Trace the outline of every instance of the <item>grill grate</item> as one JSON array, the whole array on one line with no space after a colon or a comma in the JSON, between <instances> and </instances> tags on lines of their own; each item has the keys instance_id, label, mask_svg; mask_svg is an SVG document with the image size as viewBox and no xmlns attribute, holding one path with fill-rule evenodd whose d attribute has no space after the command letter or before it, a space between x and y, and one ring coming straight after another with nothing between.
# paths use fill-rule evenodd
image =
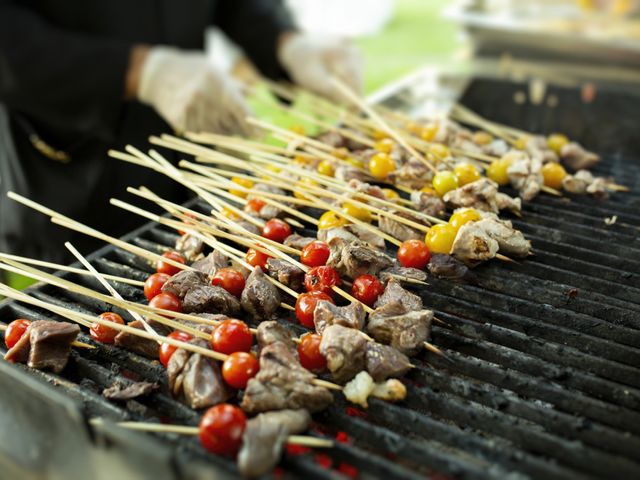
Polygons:
<instances>
[{"instance_id":1,"label":"grill grate","mask_svg":"<svg viewBox=\"0 0 640 480\"><path fill-rule=\"evenodd\" d=\"M513 222L534 244L535 257L519 264L488 264L477 269L479 286L461 285L435 280L419 294L453 330L433 326L433 342L447 352L451 362L426 352L414 360L417 367L407 376L408 396L404 404L391 405L373 399L367 412L348 406L342 399L315 417L315 434L339 436L336 447L326 452L287 453L278 472L291 477L331 478L357 471L361 477L423 478L427 476L471 478L513 478L639 477L640 471L640 243L638 234L640 197L639 152L626 128L635 127L627 117L615 132L609 123L602 131L617 136L621 144L611 149L613 138L599 139L591 122L611 120L607 99L624 111L637 110L638 102L622 101L628 94L603 93L591 107L576 103L575 91L556 90L563 113L553 116L543 107L503 107L496 98L506 98L517 86L480 80L470 86L462 102L484 115L531 131L540 126L565 131L597 151L612 152L598 168L598 174L613 174L634 191L616 195L604 204L583 196L573 201L543 195L523 208L523 219ZM46 429L44 434L28 416L0 420L3 431L13 431L40 452L39 469L52 468L55 439L78 446L77 458L91 448L88 458L102 458L110 452L109 465L137 478L203 478L214 470L223 477L236 474L232 461L205 454L194 438L143 435L106 426L89 433L83 420L58 406L71 398L86 416L196 424L198 414L161 392L124 404L109 404L99 393L115 380L140 379L163 381L164 369L156 362L101 344L94 351L75 350L63 377L0 363L0 400L5 405L36 405L42 419L65 412L77 429ZM144 261L127 253L107 246L89 257L99 271L144 280L151 269ZM32 289L38 297L92 314L108 309L104 304L47 286ZM175 242L175 234L154 223L125 237L143 248L160 251ZM12 301L0 305L0 320L7 322L17 317L53 316ZM10 446L0 447L0 464L8 471L17 464L32 465ZM124 298L143 301L142 290L124 285L115 285ZM77 461L60 464L54 467L75 479ZM92 278L63 274L75 282L98 289L99 285ZM33 378L45 381L55 389L33 386ZM618 216L615 224L605 227L604 218ZM87 461L81 466L89 470L101 464Z\"/></svg>"}]
</instances>

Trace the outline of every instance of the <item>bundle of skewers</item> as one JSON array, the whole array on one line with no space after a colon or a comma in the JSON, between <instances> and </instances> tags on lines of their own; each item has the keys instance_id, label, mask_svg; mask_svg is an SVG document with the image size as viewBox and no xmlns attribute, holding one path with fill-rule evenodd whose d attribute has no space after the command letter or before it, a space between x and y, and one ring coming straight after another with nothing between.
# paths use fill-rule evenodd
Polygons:
<instances>
[{"instance_id":1,"label":"bundle of skewers","mask_svg":"<svg viewBox=\"0 0 640 480\"><path fill-rule=\"evenodd\" d=\"M140 430L198 435L204 448L219 455L237 455L239 470L245 476L258 476L274 468L287 442L316 447L330 447L331 441L298 435L309 428L311 415L328 407L338 392L349 401L366 409L369 396L392 402L402 401L408 392L400 379L414 367L410 359L425 350L437 355L447 355L429 341L432 322L447 328L411 289L428 286L429 276L460 282L474 282L472 268L492 259L508 262L531 255L531 243L500 214L502 210L520 216L522 200L529 201L540 191L556 195L584 181L584 191L599 195L618 186L603 178L587 180L582 168L596 161L594 155L556 135L542 140L487 121L460 107L454 112L457 119L484 129L473 133L449 119L418 124L397 113L370 107L340 84L336 85L365 116L313 99L317 117L281 107L327 130L311 138L299 129L285 129L254 118L251 123L282 141L281 145L204 133L187 133L184 138L167 135L150 138L152 144L195 157L173 165L154 149L145 153L132 146L109 153L112 157L157 171L192 190L201 202L192 209L172 202L144 187L127 190L167 212L164 216L115 198L110 203L179 233L174 250L155 252L110 236L14 193L9 197L50 217L55 224L109 243L144 259L156 270L144 282L100 273L70 244L66 245L85 269L0 254L1 268L104 303L109 310L95 318L0 284L0 294L64 317L68 322L18 319L6 327L7 360L57 372L63 371L72 348L95 348L108 343L162 363L169 393L192 408L204 411L199 427L126 422L122 426ZM52 268L93 277L105 291L98 291L50 274L36 267ZM119 400L149 393L149 385L135 385L108 393ZM113 285L143 289L148 305L126 300ZM94 345L77 342L80 326L88 329ZM521 196L515 199L498 189L509 182ZM295 99L291 90L271 85L282 96ZM560 162L581 170L568 176Z\"/></svg>"}]
</instances>

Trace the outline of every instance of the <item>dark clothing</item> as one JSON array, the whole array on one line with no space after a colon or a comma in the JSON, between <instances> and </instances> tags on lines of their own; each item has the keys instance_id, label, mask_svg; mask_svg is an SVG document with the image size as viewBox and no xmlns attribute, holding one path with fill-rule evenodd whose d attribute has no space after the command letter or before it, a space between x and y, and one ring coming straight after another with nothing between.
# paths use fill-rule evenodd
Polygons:
<instances>
[{"instance_id":1,"label":"dark clothing","mask_svg":"<svg viewBox=\"0 0 640 480\"><path fill-rule=\"evenodd\" d=\"M132 46L140 43L171 45L186 49L203 49L205 27L215 24L243 49L263 74L272 78L283 77L283 72L276 59L276 41L281 32L293 29L290 17L279 0L107 0L60 0L22 1L0 0L0 103L4 105L0 112L0 249L31 256L54 258L65 255L63 241L70 240L89 248L85 240L51 224L47 218L31 211L6 198L6 191L12 190L112 235L121 235L140 223L140 219L107 204L110 197L123 197L126 186L144 185L173 200L185 200L185 193L178 184L159 174L107 157L107 149L132 144L145 149L149 135L171 131L168 125L150 108L138 103L124 101L125 76ZM30 139L34 134L56 150L66 152L71 158L67 163L51 159L34 148Z\"/></svg>"}]
</instances>

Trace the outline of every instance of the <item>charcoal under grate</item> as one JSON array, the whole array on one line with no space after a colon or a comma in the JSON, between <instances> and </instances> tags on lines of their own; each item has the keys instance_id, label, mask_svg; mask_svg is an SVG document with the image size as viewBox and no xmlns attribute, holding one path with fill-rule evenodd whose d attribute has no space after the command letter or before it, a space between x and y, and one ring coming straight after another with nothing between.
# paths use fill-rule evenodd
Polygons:
<instances>
[{"instance_id":1,"label":"charcoal under grate","mask_svg":"<svg viewBox=\"0 0 640 480\"><path fill-rule=\"evenodd\" d=\"M602 202L583 197L570 200L543 195L523 207L523 217L512 223L533 241L535 257L515 264L492 262L476 269L480 285L459 285L436 279L418 293L454 329L433 328L433 342L448 354L450 362L426 351L413 360L416 366L406 377L407 400L397 406L372 399L367 411L348 405L339 397L331 407L316 416L312 433L337 437L336 447L325 451L288 450L274 475L278 477L334 478L338 476L366 478L531 478L562 479L586 477L640 478L640 238L640 146L636 143L640 97L616 92L600 92L592 104L582 104L577 90L553 89L560 100L558 108L504 103L521 85L479 79L471 84L461 102L484 116L530 131L562 131L605 156L596 174L611 175L633 190ZM121 405L102 399L100 391L119 379L163 381L163 369L159 364L110 346L100 345L94 350L75 350L62 377L0 362L0 429L5 440L0 448L0 478L44 478L53 471L58 478L116 478L195 479L238 475L233 461L206 454L194 438L138 434L109 425L89 428L85 420L92 417L197 424L198 414L161 392ZM152 269L136 256L107 246L89 257L99 271L144 280ZM48 286L37 286L31 290L38 297L93 314L107 310L106 305ZM156 224L149 224L124 238L133 243L158 252L175 243L175 234ZM43 316L41 311L13 302L0 303L0 321ZM118 284L118 290L126 299L143 300L142 290ZM75 282L99 289L94 279L64 273ZM616 217L615 223L606 226L605 219Z\"/></svg>"}]
</instances>

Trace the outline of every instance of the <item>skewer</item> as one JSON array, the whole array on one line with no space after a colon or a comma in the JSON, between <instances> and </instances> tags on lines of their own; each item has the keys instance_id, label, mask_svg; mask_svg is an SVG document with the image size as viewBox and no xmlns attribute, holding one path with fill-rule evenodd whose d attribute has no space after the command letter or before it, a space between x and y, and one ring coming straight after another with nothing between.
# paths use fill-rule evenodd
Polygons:
<instances>
[{"instance_id":1,"label":"skewer","mask_svg":"<svg viewBox=\"0 0 640 480\"><path fill-rule=\"evenodd\" d=\"M131 430L159 433L173 433L183 435L191 435L195 436L199 435L199 428L195 426L177 425L143 422L136 422L126 421L124 422L117 422L116 425ZM291 435L287 437L287 443L292 444L316 448L331 448L334 444L332 440L328 439L299 435ZM98 418L94 418L89 421L92 425L102 425L104 421Z\"/></svg>"},{"instance_id":2,"label":"skewer","mask_svg":"<svg viewBox=\"0 0 640 480\"><path fill-rule=\"evenodd\" d=\"M71 345L78 348L91 349L95 349L96 347L95 346L78 341L72 341ZM1 323L0 324L0 331L1 331L5 332L8 327L8 325Z\"/></svg>"}]
</instances>

